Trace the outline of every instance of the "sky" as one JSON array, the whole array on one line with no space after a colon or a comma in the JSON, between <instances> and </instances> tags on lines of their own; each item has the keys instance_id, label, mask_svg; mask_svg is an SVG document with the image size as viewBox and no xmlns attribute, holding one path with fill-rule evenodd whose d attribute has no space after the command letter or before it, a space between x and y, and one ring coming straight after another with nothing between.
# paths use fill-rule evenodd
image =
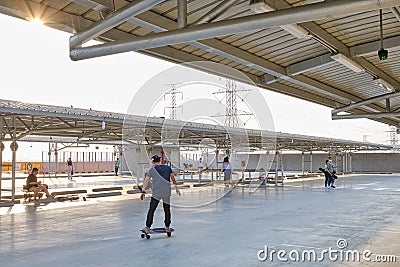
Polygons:
<instances>
[{"instance_id":1,"label":"sky","mask_svg":"<svg viewBox=\"0 0 400 267\"><path fill-rule=\"evenodd\" d=\"M127 53L74 62L69 57L69 38L70 34L52 29L39 24L18 19L0 14L0 33L2 37L0 44L0 98L25 102L96 109L96 110L126 113L129 105L135 94L148 80L160 73L174 66L174 64L134 52ZM389 126L365 119L331 121L331 109L309 102L262 89L259 89L271 111L276 131L292 133L363 141L364 135L369 142L387 143ZM18 154L18 160L24 160L32 157L36 158L43 146L31 143L26 150L21 150ZM3 161L11 159L8 146L3 153Z\"/></svg>"}]
</instances>

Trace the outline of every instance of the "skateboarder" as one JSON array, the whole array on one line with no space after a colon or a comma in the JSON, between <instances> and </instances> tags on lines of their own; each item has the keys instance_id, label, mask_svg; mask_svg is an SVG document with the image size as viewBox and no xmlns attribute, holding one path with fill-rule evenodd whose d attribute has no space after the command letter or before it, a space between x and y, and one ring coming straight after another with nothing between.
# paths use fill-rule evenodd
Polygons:
<instances>
[{"instance_id":1,"label":"skateboarder","mask_svg":"<svg viewBox=\"0 0 400 267\"><path fill-rule=\"evenodd\" d=\"M165 215L165 229L168 234L170 232L171 216L170 209L170 205L171 187L170 182L172 181L175 186L175 188L177 195L181 194L178 187L172 170L169 166L165 165L161 165L161 158L157 155L153 155L151 161L153 166L148 171L143 185L141 199L143 200L145 196L145 191L151 179L152 185L152 195L146 221L146 227L142 229L145 233L149 233L151 226L153 222L154 213L157 208L159 202L163 199L163 207Z\"/></svg>"}]
</instances>

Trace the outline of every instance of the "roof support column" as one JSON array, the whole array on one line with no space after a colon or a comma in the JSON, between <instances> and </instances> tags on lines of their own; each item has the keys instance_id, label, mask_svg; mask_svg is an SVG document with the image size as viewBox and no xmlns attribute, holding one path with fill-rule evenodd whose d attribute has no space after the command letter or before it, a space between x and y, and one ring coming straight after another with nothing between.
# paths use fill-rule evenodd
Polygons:
<instances>
[{"instance_id":1,"label":"roof support column","mask_svg":"<svg viewBox=\"0 0 400 267\"><path fill-rule=\"evenodd\" d=\"M13 140L10 146L10 147L12 151L12 176L11 195L11 202L13 205L15 201L15 197L16 177L16 152L18 148L18 146L16 140L16 117L17 116L13 115L13 133L12 140Z\"/></svg>"},{"instance_id":2,"label":"roof support column","mask_svg":"<svg viewBox=\"0 0 400 267\"><path fill-rule=\"evenodd\" d=\"M178 12L178 28L183 28L187 27L187 0L177 0Z\"/></svg>"},{"instance_id":3,"label":"roof support column","mask_svg":"<svg viewBox=\"0 0 400 267\"><path fill-rule=\"evenodd\" d=\"M2 155L4 148L4 144L2 143L3 137L2 139L3 135L2 133L3 127L3 116L0 116L0 199L1 201L2 187Z\"/></svg>"}]
</instances>

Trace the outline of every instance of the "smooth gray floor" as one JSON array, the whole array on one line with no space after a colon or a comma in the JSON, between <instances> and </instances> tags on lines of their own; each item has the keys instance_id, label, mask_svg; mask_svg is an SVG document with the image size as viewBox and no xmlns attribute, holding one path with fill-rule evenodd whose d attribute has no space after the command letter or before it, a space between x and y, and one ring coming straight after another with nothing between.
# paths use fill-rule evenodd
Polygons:
<instances>
[{"instance_id":1,"label":"smooth gray floor","mask_svg":"<svg viewBox=\"0 0 400 267\"><path fill-rule=\"evenodd\" d=\"M208 188L201 191L183 191L181 198L173 197L173 201L178 207L172 207L172 225L176 230L171 238L161 235L153 235L150 240L140 238L139 230L144 226L149 200L127 199L90 203L78 206L40 210L30 205L25 206L26 212L0 216L0 266L167 266L334 266L338 264L328 260L316 263L283 262L276 260L263 262L257 259L257 252L267 246L272 249L289 251L293 249L301 250L305 248L318 250L336 248L337 240L343 238L347 240L349 249L359 249L382 228L390 231L391 223L399 220L400 196L400 176L392 175L368 175L339 179L337 189L331 190L324 189L320 180L286 184L284 188L267 187L249 195L247 187L238 187L219 200L203 206L199 205L220 196L229 189L221 188ZM161 204L156 213L154 226L163 226L163 212ZM190 202L200 207L191 207L183 208L178 206L190 206Z\"/></svg>"}]
</instances>

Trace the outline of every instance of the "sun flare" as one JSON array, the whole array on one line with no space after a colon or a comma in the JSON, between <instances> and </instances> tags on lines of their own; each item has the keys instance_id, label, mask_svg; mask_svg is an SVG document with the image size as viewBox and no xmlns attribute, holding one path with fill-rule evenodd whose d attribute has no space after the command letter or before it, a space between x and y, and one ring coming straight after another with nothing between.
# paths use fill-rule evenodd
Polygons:
<instances>
[{"instance_id":1,"label":"sun flare","mask_svg":"<svg viewBox=\"0 0 400 267\"><path fill-rule=\"evenodd\" d=\"M43 25L43 21L38 18L33 18L32 17L31 22L38 25Z\"/></svg>"}]
</instances>

